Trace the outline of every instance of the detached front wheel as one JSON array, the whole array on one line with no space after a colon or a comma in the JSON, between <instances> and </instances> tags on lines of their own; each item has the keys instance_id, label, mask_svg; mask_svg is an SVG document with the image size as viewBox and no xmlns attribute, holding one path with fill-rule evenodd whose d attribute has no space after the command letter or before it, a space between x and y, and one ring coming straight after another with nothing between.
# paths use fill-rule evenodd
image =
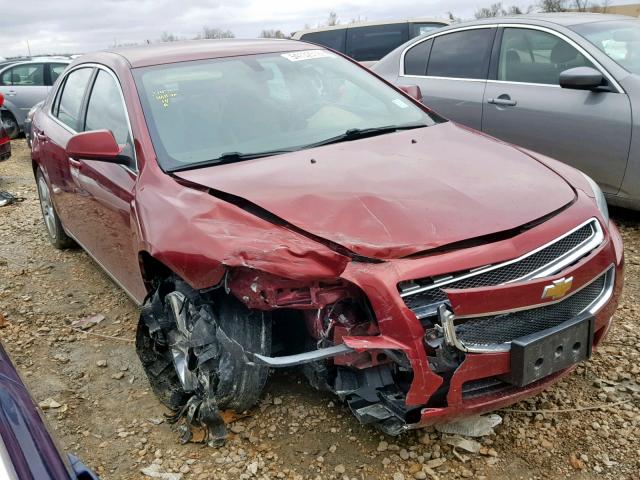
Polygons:
<instances>
[{"instance_id":1,"label":"detached front wheel","mask_svg":"<svg viewBox=\"0 0 640 480\"><path fill-rule=\"evenodd\" d=\"M269 355L271 350L271 319L267 313L250 310L231 296L197 292L180 279L172 278L161 283L143 305L136 340L137 351L153 390L161 402L176 413L175 420L186 418L187 429L183 429L183 441L189 441L188 425L208 426L210 444L220 444L227 434L219 413L220 409L232 409L239 412L249 409L257 403L267 380L268 368L253 363L251 353Z\"/></svg>"}]
</instances>

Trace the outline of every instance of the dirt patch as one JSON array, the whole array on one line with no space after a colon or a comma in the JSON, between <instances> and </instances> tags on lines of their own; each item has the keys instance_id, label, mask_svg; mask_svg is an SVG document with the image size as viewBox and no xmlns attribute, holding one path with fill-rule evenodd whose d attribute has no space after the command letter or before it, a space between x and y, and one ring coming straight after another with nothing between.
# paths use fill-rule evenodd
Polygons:
<instances>
[{"instance_id":1,"label":"dirt patch","mask_svg":"<svg viewBox=\"0 0 640 480\"><path fill-rule=\"evenodd\" d=\"M582 408L605 404L610 408L562 413L502 413L504 421L493 436L483 439L483 452L476 455L453 452L432 429L413 432L394 439L360 425L334 397L312 390L297 370L272 373L262 403L251 416L234 424L228 445L220 449L178 444L178 436L162 418L166 411L153 396L135 353L133 341L138 314L135 306L82 250L57 251L48 244L40 214L29 152L23 140L14 142L14 158L0 165L0 188L25 199L21 203L0 209L0 310L9 324L0 330L0 336L38 402L51 397L63 407L46 411L46 417L64 449L76 453L105 479L142 478L141 470L153 465L160 471L181 473L184 479L326 479L354 479L477 478L507 479L516 478L637 478L640 467L640 338L637 319L640 308L640 216L635 212L616 210L612 212L624 235L627 262L626 287L612 332L593 358L564 381L535 397L510 408L518 410L549 410ZM96 313L106 317L87 334L71 329L72 322Z\"/></svg>"}]
</instances>

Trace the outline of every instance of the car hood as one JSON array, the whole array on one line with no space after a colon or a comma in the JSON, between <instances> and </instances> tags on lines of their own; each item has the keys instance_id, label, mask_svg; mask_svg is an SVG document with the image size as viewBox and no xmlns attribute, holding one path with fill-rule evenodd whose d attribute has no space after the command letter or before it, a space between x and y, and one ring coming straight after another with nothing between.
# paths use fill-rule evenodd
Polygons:
<instances>
[{"instance_id":1,"label":"car hood","mask_svg":"<svg viewBox=\"0 0 640 480\"><path fill-rule=\"evenodd\" d=\"M270 157L173 173L178 177L211 189L211 193L262 215L269 213L310 234L341 245L360 255L380 259L397 258L471 239L509 231L542 218L574 201L575 192L566 181L544 165L509 145L450 122L430 127L383 135Z\"/></svg>"}]
</instances>

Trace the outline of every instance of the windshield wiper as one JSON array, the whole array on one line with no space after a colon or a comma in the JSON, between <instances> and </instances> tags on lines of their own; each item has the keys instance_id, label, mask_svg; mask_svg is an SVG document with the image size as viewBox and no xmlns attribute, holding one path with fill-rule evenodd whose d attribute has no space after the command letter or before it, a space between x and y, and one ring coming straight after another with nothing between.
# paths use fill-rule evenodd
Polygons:
<instances>
[{"instance_id":1,"label":"windshield wiper","mask_svg":"<svg viewBox=\"0 0 640 480\"><path fill-rule=\"evenodd\" d=\"M171 171L175 172L210 166L237 162L282 154L294 152L293 148L286 150L276 150L250 153L232 152L227 152L222 154L216 158L199 162L192 163L172 169Z\"/></svg>"},{"instance_id":2,"label":"windshield wiper","mask_svg":"<svg viewBox=\"0 0 640 480\"><path fill-rule=\"evenodd\" d=\"M423 124L411 124L409 125L392 125L379 127L360 129L356 128L350 129L340 135L305 146L304 148L312 148L346 141L350 141L404 130L408 130L426 127L429 125Z\"/></svg>"}]
</instances>

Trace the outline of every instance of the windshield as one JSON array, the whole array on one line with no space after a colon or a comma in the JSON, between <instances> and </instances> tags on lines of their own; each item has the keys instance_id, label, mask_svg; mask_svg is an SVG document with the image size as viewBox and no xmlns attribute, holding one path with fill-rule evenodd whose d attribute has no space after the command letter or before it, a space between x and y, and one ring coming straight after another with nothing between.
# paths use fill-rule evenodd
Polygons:
<instances>
[{"instance_id":1,"label":"windshield","mask_svg":"<svg viewBox=\"0 0 640 480\"><path fill-rule=\"evenodd\" d=\"M622 20L616 21L597 22L577 25L571 28L584 37L621 66L632 73L640 74L640 21L634 20Z\"/></svg>"},{"instance_id":2,"label":"windshield","mask_svg":"<svg viewBox=\"0 0 640 480\"><path fill-rule=\"evenodd\" d=\"M430 126L441 120L431 116L365 70L330 52L323 50L307 50L295 52L266 54L170 64L138 69L134 73L146 120L162 168L169 171L205 164L222 163L221 157L236 159L265 152L279 153L303 149L343 135L346 142L356 136L343 134L348 131L386 128L379 133L391 132L395 126L400 128Z\"/></svg>"}]
</instances>

